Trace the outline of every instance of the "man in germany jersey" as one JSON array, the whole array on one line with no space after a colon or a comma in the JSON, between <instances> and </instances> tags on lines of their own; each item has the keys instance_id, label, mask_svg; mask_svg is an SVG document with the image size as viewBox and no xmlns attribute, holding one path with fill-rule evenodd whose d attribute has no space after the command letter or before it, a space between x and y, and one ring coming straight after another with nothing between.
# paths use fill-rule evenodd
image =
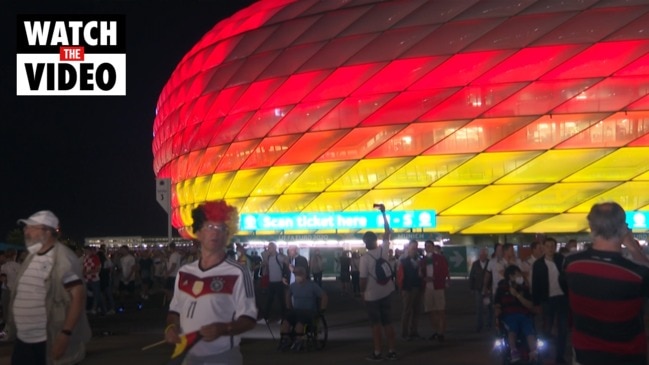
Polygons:
<instances>
[{"instance_id":1,"label":"man in germany jersey","mask_svg":"<svg viewBox=\"0 0 649 365\"><path fill-rule=\"evenodd\" d=\"M230 239L237 229L238 215L236 208L228 205L223 201L206 202L192 211L193 223L192 227L202 249L199 260L181 267L176 278L174 294L170 304L165 335L167 342L175 344L182 343L184 338L198 339L187 352L183 364L191 365L216 364L242 364L242 356L239 348L240 334L253 328L256 324L257 311L255 301L253 282L249 271L234 260L227 258L226 249Z\"/></svg>"}]
</instances>

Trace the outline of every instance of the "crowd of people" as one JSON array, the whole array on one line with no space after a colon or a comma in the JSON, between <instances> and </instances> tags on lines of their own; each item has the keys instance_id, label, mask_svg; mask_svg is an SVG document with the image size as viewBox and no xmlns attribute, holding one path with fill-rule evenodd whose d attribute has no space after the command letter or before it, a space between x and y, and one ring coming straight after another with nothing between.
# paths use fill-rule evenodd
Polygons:
<instances>
[{"instance_id":1,"label":"crowd of people","mask_svg":"<svg viewBox=\"0 0 649 365\"><path fill-rule=\"evenodd\" d=\"M89 246L75 252L57 241L58 218L51 211L42 211L22 220L27 250L22 253L9 250L0 256L1 305L7 338L14 341L12 364L76 364L85 356L85 345L90 337L88 315L111 315L122 310L125 304L146 300L154 293L160 293L169 309L164 334L167 343L187 343L185 336L193 334L196 341L186 348L184 364L241 364L240 335L260 323L279 320L281 333L278 350L304 350L304 328L327 309L329 298L321 283L325 261L316 248L307 259L295 245L288 246L285 254L273 241L260 254L230 243L238 225L238 211L223 201L203 203L192 212L196 245L181 248L171 244L163 249L95 248ZM649 292L649 260L625 223L625 211L616 203L595 204L587 217L593 240L580 248L573 239L560 248L556 240L547 236L531 244L526 257L519 258L513 244L495 244L492 255L486 247L481 249L469 272L469 284L475 299L477 332L494 329L503 331L510 344L512 363L521 359L515 342L520 335L527 344L531 360L538 355L537 336L553 339L555 364L567 363L574 353L575 364L647 364L647 340L644 324L644 305ZM425 313L433 333L426 340L444 342L446 338L446 290L450 282L448 261L433 240L420 243L412 239L402 252L390 249L390 229L384 206L378 205L385 222L382 238L370 230L363 235L365 252L345 252L337 258L343 295L360 296L367 312L372 336L372 352L365 358L370 361L397 360L397 336L392 317L392 298L397 292L401 301L401 338L406 341L425 340L420 334L420 315ZM265 296L263 306L255 300L260 288ZM570 333L572 348L567 347Z\"/></svg>"}]
</instances>

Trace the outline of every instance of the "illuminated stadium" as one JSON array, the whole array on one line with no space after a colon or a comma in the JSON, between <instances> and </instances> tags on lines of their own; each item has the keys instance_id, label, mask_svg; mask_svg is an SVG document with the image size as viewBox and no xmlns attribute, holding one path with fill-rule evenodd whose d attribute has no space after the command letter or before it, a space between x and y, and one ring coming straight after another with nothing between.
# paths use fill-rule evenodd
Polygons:
<instances>
[{"instance_id":1,"label":"illuminated stadium","mask_svg":"<svg viewBox=\"0 0 649 365\"><path fill-rule=\"evenodd\" d=\"M586 214L593 203L614 199L630 212L649 209L649 7L646 1L487 1L263 0L216 24L182 59L160 94L154 126L153 152L156 177L172 179L173 224L184 237L190 237L191 209L203 201L224 198L245 213L281 213L370 212L374 203L383 202L391 213L432 210L436 225L421 231L457 234L490 234L586 231ZM306 229L295 233L328 233L331 229Z\"/></svg>"}]
</instances>

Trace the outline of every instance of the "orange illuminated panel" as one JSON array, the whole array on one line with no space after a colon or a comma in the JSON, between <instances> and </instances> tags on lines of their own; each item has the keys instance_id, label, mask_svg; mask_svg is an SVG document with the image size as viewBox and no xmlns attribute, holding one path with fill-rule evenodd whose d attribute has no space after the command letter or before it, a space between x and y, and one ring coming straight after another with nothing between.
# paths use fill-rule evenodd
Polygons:
<instances>
[{"instance_id":1,"label":"orange illuminated panel","mask_svg":"<svg viewBox=\"0 0 649 365\"><path fill-rule=\"evenodd\" d=\"M382 68L384 67L385 63L370 63L366 64L341 67L337 69L330 75L303 100L305 101L312 101L345 97L360 86Z\"/></svg>"},{"instance_id":2,"label":"orange illuminated panel","mask_svg":"<svg viewBox=\"0 0 649 365\"><path fill-rule=\"evenodd\" d=\"M643 77L625 77L609 78L584 91L560 106L554 109L553 113L568 113L594 111L592 112L617 111L623 108L647 94L647 85L649 85L649 76Z\"/></svg>"},{"instance_id":3,"label":"orange illuminated panel","mask_svg":"<svg viewBox=\"0 0 649 365\"><path fill-rule=\"evenodd\" d=\"M503 214L519 214L542 213L562 213L595 196L617 185L617 183L611 182L598 182L594 183L562 183L553 185L504 211Z\"/></svg>"},{"instance_id":4,"label":"orange illuminated panel","mask_svg":"<svg viewBox=\"0 0 649 365\"><path fill-rule=\"evenodd\" d=\"M278 195L282 194L300 175L309 165L290 165L288 166L275 166L270 168L259 183L251 193L250 196Z\"/></svg>"},{"instance_id":5,"label":"orange illuminated panel","mask_svg":"<svg viewBox=\"0 0 649 365\"><path fill-rule=\"evenodd\" d=\"M415 156L419 155L426 149L439 142L458 129L468 123L468 120L454 120L450 121L444 121L423 123L415 123L411 124L367 155L368 158L392 157L405 156Z\"/></svg>"},{"instance_id":6,"label":"orange illuminated panel","mask_svg":"<svg viewBox=\"0 0 649 365\"><path fill-rule=\"evenodd\" d=\"M505 233L518 232L520 230L550 217L549 215L497 215L477 223L461 231L462 234L482 234Z\"/></svg>"},{"instance_id":7,"label":"orange illuminated panel","mask_svg":"<svg viewBox=\"0 0 649 365\"><path fill-rule=\"evenodd\" d=\"M466 161L474 156L470 154L460 154L456 155L440 155L420 156L416 157L411 161L391 175L376 187L380 189L407 187L424 187L429 185L455 169Z\"/></svg>"},{"instance_id":8,"label":"orange illuminated panel","mask_svg":"<svg viewBox=\"0 0 649 365\"><path fill-rule=\"evenodd\" d=\"M649 164L646 163L649 161L649 147L631 147L629 148L622 148L615 151L563 180L564 182L599 181L624 181L629 180L649 170Z\"/></svg>"},{"instance_id":9,"label":"orange illuminated panel","mask_svg":"<svg viewBox=\"0 0 649 365\"><path fill-rule=\"evenodd\" d=\"M484 114L487 117L496 117L514 115L542 115L547 113L551 110L565 101L581 93L589 87L599 81L599 79L577 79L573 80L545 81L537 81L519 91Z\"/></svg>"},{"instance_id":10,"label":"orange illuminated panel","mask_svg":"<svg viewBox=\"0 0 649 365\"><path fill-rule=\"evenodd\" d=\"M592 125L591 127L581 132L557 146L557 148L585 148L597 146L608 147L619 147L623 146L637 138L649 133L649 112L645 111L641 112L620 112L613 115Z\"/></svg>"},{"instance_id":11,"label":"orange illuminated panel","mask_svg":"<svg viewBox=\"0 0 649 365\"><path fill-rule=\"evenodd\" d=\"M241 170L237 171L225 195L226 200L227 199L245 197L249 196L252 191L268 170L267 168L262 168L260 169L255 169Z\"/></svg>"},{"instance_id":12,"label":"orange illuminated panel","mask_svg":"<svg viewBox=\"0 0 649 365\"><path fill-rule=\"evenodd\" d=\"M446 89L441 89L418 91L409 91L401 93L392 99L361 123L362 126L408 123L416 119L459 90L456 88L448 88Z\"/></svg>"},{"instance_id":13,"label":"orange illuminated panel","mask_svg":"<svg viewBox=\"0 0 649 365\"><path fill-rule=\"evenodd\" d=\"M375 189L369 191L361 197L349 205L346 210L349 211L370 211L374 209L373 206L375 203L380 202L385 205L386 210L391 210L397 207L420 191L422 189L414 188L407 189L385 189L379 190Z\"/></svg>"},{"instance_id":14,"label":"orange illuminated panel","mask_svg":"<svg viewBox=\"0 0 649 365\"><path fill-rule=\"evenodd\" d=\"M435 186L476 185L484 185L489 184L512 171L523 165L536 156L540 155L540 152L533 151L529 152L511 152L485 153L479 154L457 168L453 170L433 184Z\"/></svg>"},{"instance_id":15,"label":"orange illuminated panel","mask_svg":"<svg viewBox=\"0 0 649 365\"><path fill-rule=\"evenodd\" d=\"M222 145L220 146L210 147L206 149L199 164L199 167L197 173L198 176L211 174L214 173L228 146L226 145Z\"/></svg>"},{"instance_id":16,"label":"orange illuminated panel","mask_svg":"<svg viewBox=\"0 0 649 365\"><path fill-rule=\"evenodd\" d=\"M345 160L355 160L360 159L379 146L388 139L393 136L404 127L400 125L394 126L387 126L363 128L358 128L351 131L338 142L324 153L321 157L316 160L319 162Z\"/></svg>"},{"instance_id":17,"label":"orange illuminated panel","mask_svg":"<svg viewBox=\"0 0 649 365\"><path fill-rule=\"evenodd\" d=\"M327 114L310 130L314 131L319 131L332 129L349 128L357 126L361 121L381 107L397 94L381 94L363 97L352 97L346 98L335 107L332 111Z\"/></svg>"},{"instance_id":18,"label":"orange illuminated panel","mask_svg":"<svg viewBox=\"0 0 649 365\"><path fill-rule=\"evenodd\" d=\"M356 96L401 91L405 89L422 76L443 61L446 57L421 57L423 58L398 59L391 62L385 67L356 90L352 95Z\"/></svg>"},{"instance_id":19,"label":"orange illuminated panel","mask_svg":"<svg viewBox=\"0 0 649 365\"><path fill-rule=\"evenodd\" d=\"M649 51L649 40L633 40L629 41L605 42L595 44L589 48L562 64L542 77L542 80L568 79L602 77L608 76L634 60L648 51Z\"/></svg>"},{"instance_id":20,"label":"orange illuminated panel","mask_svg":"<svg viewBox=\"0 0 649 365\"><path fill-rule=\"evenodd\" d=\"M445 154L482 152L496 142L516 131L531 122L536 117L508 117L510 118L477 119L461 128L428 150L424 152L425 155L432 154Z\"/></svg>"},{"instance_id":21,"label":"orange illuminated panel","mask_svg":"<svg viewBox=\"0 0 649 365\"><path fill-rule=\"evenodd\" d=\"M431 187L424 189L410 198L398 207L401 209L408 210L423 210L432 209L439 213L483 188L483 186L454 186L452 187Z\"/></svg>"},{"instance_id":22,"label":"orange illuminated panel","mask_svg":"<svg viewBox=\"0 0 649 365\"><path fill-rule=\"evenodd\" d=\"M178 180L185 180L187 177L186 170L187 172L188 158L188 154L184 154L177 157L176 162L176 166L175 164L176 171L174 172L174 176L178 176Z\"/></svg>"},{"instance_id":23,"label":"orange illuminated panel","mask_svg":"<svg viewBox=\"0 0 649 365\"><path fill-rule=\"evenodd\" d=\"M525 126L488 149L488 151L534 150L549 149L584 130L607 116L607 114L573 114L571 115L552 115L544 116Z\"/></svg>"},{"instance_id":24,"label":"orange illuminated panel","mask_svg":"<svg viewBox=\"0 0 649 365\"><path fill-rule=\"evenodd\" d=\"M411 159L407 158L387 158L385 159L379 159L361 160L348 170L326 190L331 191L370 189L382 181L388 176L392 174Z\"/></svg>"},{"instance_id":25,"label":"orange illuminated panel","mask_svg":"<svg viewBox=\"0 0 649 365\"><path fill-rule=\"evenodd\" d=\"M649 194L645 194L649 189L649 181L633 181L624 183L593 198L570 210L569 213L588 213L593 205L597 203L612 201L618 202L626 211L635 210L648 204L649 204Z\"/></svg>"},{"instance_id":26,"label":"orange illuminated panel","mask_svg":"<svg viewBox=\"0 0 649 365\"><path fill-rule=\"evenodd\" d=\"M463 229L471 226L475 224L488 218L488 216L438 216L437 219L436 226L432 231L443 232L447 232L451 234L457 233Z\"/></svg>"},{"instance_id":27,"label":"orange illuminated panel","mask_svg":"<svg viewBox=\"0 0 649 365\"><path fill-rule=\"evenodd\" d=\"M307 169L286 189L286 193L290 194L303 193L310 193L321 192L325 190L344 173L355 164L355 161L343 161L341 162L336 162L316 163L309 165Z\"/></svg>"},{"instance_id":28,"label":"orange illuminated panel","mask_svg":"<svg viewBox=\"0 0 649 365\"><path fill-rule=\"evenodd\" d=\"M409 90L419 90L466 86L477 77L513 53L511 50L497 50L495 51L473 52L456 54L430 72L420 80L411 86ZM440 44L437 40L436 44Z\"/></svg>"},{"instance_id":29,"label":"orange illuminated panel","mask_svg":"<svg viewBox=\"0 0 649 365\"><path fill-rule=\"evenodd\" d=\"M597 160L614 150L610 149L571 149L569 150L549 150L516 169L495 182L499 184L543 183L552 183L557 182Z\"/></svg>"},{"instance_id":30,"label":"orange illuminated panel","mask_svg":"<svg viewBox=\"0 0 649 365\"><path fill-rule=\"evenodd\" d=\"M218 165L216 172L230 171L237 170L254 150L261 140L258 139L256 140L245 141L232 143Z\"/></svg>"},{"instance_id":31,"label":"orange illuminated panel","mask_svg":"<svg viewBox=\"0 0 649 365\"><path fill-rule=\"evenodd\" d=\"M288 135L264 138L245 162L242 164L241 169L272 166L276 160L289 149L292 144L301 136L297 134Z\"/></svg>"},{"instance_id":32,"label":"orange illuminated panel","mask_svg":"<svg viewBox=\"0 0 649 365\"><path fill-rule=\"evenodd\" d=\"M305 209L310 202L319 195L316 193L310 193L306 194L284 194L278 197L274 204L266 211L279 213L286 212L299 212Z\"/></svg>"},{"instance_id":33,"label":"orange illuminated panel","mask_svg":"<svg viewBox=\"0 0 649 365\"><path fill-rule=\"evenodd\" d=\"M574 233L586 230L588 229L587 214L560 214L539 222L521 230L521 232L534 234L541 232L553 232L560 233L558 232Z\"/></svg>"},{"instance_id":34,"label":"orange illuminated panel","mask_svg":"<svg viewBox=\"0 0 649 365\"><path fill-rule=\"evenodd\" d=\"M320 194L304 208L303 212L331 212L342 211L359 198L365 194L365 190L358 190L354 191L326 192Z\"/></svg>"},{"instance_id":35,"label":"orange illuminated panel","mask_svg":"<svg viewBox=\"0 0 649 365\"><path fill-rule=\"evenodd\" d=\"M204 148L199 150L195 150L190 153L188 159L187 177L192 177L201 176L198 174L198 170L201 165L201 162L206 150Z\"/></svg>"},{"instance_id":36,"label":"orange illuminated panel","mask_svg":"<svg viewBox=\"0 0 649 365\"><path fill-rule=\"evenodd\" d=\"M326 100L315 102L305 103L301 103L297 105L286 114L275 126L268 134L270 136L297 133L304 133L323 117L327 113L338 104L340 103L341 99L335 99L333 100Z\"/></svg>"},{"instance_id":37,"label":"orange illuminated panel","mask_svg":"<svg viewBox=\"0 0 649 365\"><path fill-rule=\"evenodd\" d=\"M548 186L547 184L522 184L520 185L497 185L487 186L481 190L443 211L438 213L440 215L484 215L497 214L511 206L535 194Z\"/></svg>"},{"instance_id":38,"label":"orange illuminated panel","mask_svg":"<svg viewBox=\"0 0 649 365\"><path fill-rule=\"evenodd\" d=\"M336 130L317 132L313 132L302 135L289 151L283 154L276 163L278 165L287 165L312 162L319 157L332 146L332 145L349 132L349 130L342 129Z\"/></svg>"},{"instance_id":39,"label":"orange illuminated panel","mask_svg":"<svg viewBox=\"0 0 649 365\"><path fill-rule=\"evenodd\" d=\"M475 118L501 101L527 85L526 83L509 83L509 84L474 86L467 86L462 89L419 118L421 120L429 121L460 118L465 119Z\"/></svg>"},{"instance_id":40,"label":"orange illuminated panel","mask_svg":"<svg viewBox=\"0 0 649 365\"><path fill-rule=\"evenodd\" d=\"M292 109L292 106L285 106L283 107L269 108L257 111L242 128L240 132L235 139L237 141L242 141L264 137L276 124L280 120Z\"/></svg>"}]
</instances>

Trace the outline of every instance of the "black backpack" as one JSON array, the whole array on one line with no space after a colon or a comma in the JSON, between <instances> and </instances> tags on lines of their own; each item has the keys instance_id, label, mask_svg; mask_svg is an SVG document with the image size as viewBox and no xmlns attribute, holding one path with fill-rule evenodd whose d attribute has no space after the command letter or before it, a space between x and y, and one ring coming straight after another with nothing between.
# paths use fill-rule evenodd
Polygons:
<instances>
[{"instance_id":1,"label":"black backpack","mask_svg":"<svg viewBox=\"0 0 649 365\"><path fill-rule=\"evenodd\" d=\"M382 247L380 254L378 258L374 258L374 257L370 255L375 261L375 272L376 280L379 285L386 285L392 280L393 276L393 271L391 266L389 262L382 257Z\"/></svg>"}]
</instances>

